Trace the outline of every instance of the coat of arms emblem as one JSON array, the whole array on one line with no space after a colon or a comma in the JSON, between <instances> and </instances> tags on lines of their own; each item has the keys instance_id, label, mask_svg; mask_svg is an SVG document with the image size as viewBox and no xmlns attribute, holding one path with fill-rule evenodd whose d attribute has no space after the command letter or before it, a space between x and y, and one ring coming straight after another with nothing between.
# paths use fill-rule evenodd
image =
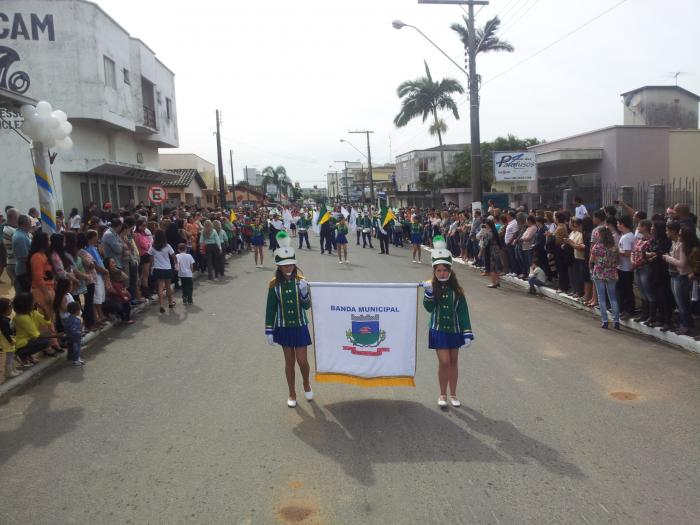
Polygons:
<instances>
[{"instance_id":1,"label":"coat of arms emblem","mask_svg":"<svg viewBox=\"0 0 700 525\"><path fill-rule=\"evenodd\" d=\"M354 345L360 347L377 347L386 339L386 335L385 331L380 329L379 320L379 314L374 315L351 315L351 329L346 331L346 338Z\"/></svg>"}]
</instances>

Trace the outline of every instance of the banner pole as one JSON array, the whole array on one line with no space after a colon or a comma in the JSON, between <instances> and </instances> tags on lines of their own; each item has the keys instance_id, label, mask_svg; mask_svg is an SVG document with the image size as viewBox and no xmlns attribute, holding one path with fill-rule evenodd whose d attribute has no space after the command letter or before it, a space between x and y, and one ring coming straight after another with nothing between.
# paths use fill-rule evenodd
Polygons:
<instances>
[{"instance_id":1,"label":"banner pole","mask_svg":"<svg viewBox=\"0 0 700 525\"><path fill-rule=\"evenodd\" d=\"M417 357L417 343L418 321L418 309L421 305L419 300L420 284L416 289L416 298L417 302L416 307L415 338L415 344L414 348L415 358L415 362L414 377L417 377L417 364L418 366Z\"/></svg>"}]
</instances>

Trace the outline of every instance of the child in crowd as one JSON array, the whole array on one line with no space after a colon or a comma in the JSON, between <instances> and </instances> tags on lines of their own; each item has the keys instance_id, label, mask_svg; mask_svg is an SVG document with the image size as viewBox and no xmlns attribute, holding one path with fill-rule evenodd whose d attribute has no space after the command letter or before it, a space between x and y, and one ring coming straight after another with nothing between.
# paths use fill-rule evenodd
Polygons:
<instances>
[{"instance_id":1,"label":"child in crowd","mask_svg":"<svg viewBox=\"0 0 700 525\"><path fill-rule=\"evenodd\" d=\"M46 318L39 310L33 296L29 293L21 293L16 295L13 304L15 315L14 320L16 353L25 367L29 367L39 362L34 355L39 352L43 352L47 355L55 355L48 352L51 345L52 320Z\"/></svg>"},{"instance_id":2,"label":"child in crowd","mask_svg":"<svg viewBox=\"0 0 700 525\"><path fill-rule=\"evenodd\" d=\"M108 271L108 275L105 281L106 297L103 308L104 313L118 315L123 324L133 324L134 322L131 318L131 307L130 303L131 297L126 287L128 280L128 276L117 267L116 262L113 258L108 257L104 259L104 264Z\"/></svg>"},{"instance_id":3,"label":"child in crowd","mask_svg":"<svg viewBox=\"0 0 700 525\"><path fill-rule=\"evenodd\" d=\"M535 295L538 293L537 287L545 286L546 276L545 272L539 265L539 258L535 256L530 267L528 278L529 288L529 293Z\"/></svg>"},{"instance_id":4,"label":"child in crowd","mask_svg":"<svg viewBox=\"0 0 700 525\"><path fill-rule=\"evenodd\" d=\"M81 366L85 365L85 361L80 358L80 354L82 338L82 322L79 316L81 311L80 304L76 302L70 302L66 308L68 315L62 321L64 330L69 346L67 356L68 361L74 366Z\"/></svg>"},{"instance_id":5,"label":"child in crowd","mask_svg":"<svg viewBox=\"0 0 700 525\"><path fill-rule=\"evenodd\" d=\"M0 298L0 353L5 353L5 375L6 379L10 379L16 377L21 374L21 371L16 370L14 365L15 349L14 337L12 331L10 318L12 311L11 301L6 298Z\"/></svg>"},{"instance_id":6,"label":"child in crowd","mask_svg":"<svg viewBox=\"0 0 700 525\"><path fill-rule=\"evenodd\" d=\"M195 263L194 259L187 251L187 246L183 243L178 244L178 253L176 256L176 266L181 283L183 304L193 304L192 293L193 295L193 272Z\"/></svg>"}]
</instances>

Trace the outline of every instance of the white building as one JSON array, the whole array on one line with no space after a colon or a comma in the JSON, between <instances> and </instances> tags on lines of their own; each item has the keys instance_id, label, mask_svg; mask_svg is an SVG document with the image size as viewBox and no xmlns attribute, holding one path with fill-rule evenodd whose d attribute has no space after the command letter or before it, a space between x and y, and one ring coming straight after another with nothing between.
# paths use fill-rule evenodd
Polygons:
<instances>
[{"instance_id":1,"label":"white building","mask_svg":"<svg viewBox=\"0 0 700 525\"><path fill-rule=\"evenodd\" d=\"M258 187L262 187L263 183L263 177L261 173L258 169L254 168L244 167L244 180L250 185Z\"/></svg>"},{"instance_id":2,"label":"white building","mask_svg":"<svg viewBox=\"0 0 700 525\"><path fill-rule=\"evenodd\" d=\"M440 146L422 150L414 150L401 154L396 157L396 182L399 191L413 191L418 190L418 183L420 179L420 174L425 173L439 174L442 170L441 163ZM445 160L445 170L449 175L455 167L455 158L458 154L463 153L469 148L469 144L444 144L442 148Z\"/></svg>"},{"instance_id":3,"label":"white building","mask_svg":"<svg viewBox=\"0 0 700 525\"><path fill-rule=\"evenodd\" d=\"M3 0L0 6L0 105L15 111L24 97L51 102L54 108L65 111L73 127L73 150L58 153L52 168L58 209L82 208L92 200L100 204L108 200L119 207L147 199L146 190L149 185L172 176L160 172L158 148L178 146L177 121L174 75L145 43L133 37L95 3L84 0ZM2 161L2 175L0 179L0 205L12 204L23 210L39 204L28 146L15 132L0 128L0 157Z\"/></svg>"}]
</instances>

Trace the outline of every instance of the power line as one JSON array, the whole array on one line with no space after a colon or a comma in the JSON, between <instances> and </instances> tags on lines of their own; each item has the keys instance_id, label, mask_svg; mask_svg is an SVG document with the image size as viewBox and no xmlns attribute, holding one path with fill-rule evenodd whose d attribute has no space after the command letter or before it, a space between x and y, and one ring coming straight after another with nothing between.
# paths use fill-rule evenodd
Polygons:
<instances>
[{"instance_id":1,"label":"power line","mask_svg":"<svg viewBox=\"0 0 700 525\"><path fill-rule=\"evenodd\" d=\"M501 38L523 19L529 12L534 6L538 4L540 0L534 0L534 2L522 13L520 17L519 17L510 24L505 27L499 36Z\"/></svg>"},{"instance_id":2,"label":"power line","mask_svg":"<svg viewBox=\"0 0 700 525\"><path fill-rule=\"evenodd\" d=\"M499 11L497 16L498 16L502 19L510 13L511 13L519 8L517 4L520 4L522 0L517 0L513 3L512 1L505 5L504 5L503 9Z\"/></svg>"},{"instance_id":3,"label":"power line","mask_svg":"<svg viewBox=\"0 0 700 525\"><path fill-rule=\"evenodd\" d=\"M499 73L485 81L482 83L484 84L488 83L506 74L559 43L582 29L626 2L628 0L620 0L620 1L592 18L586 22L557 39L538 51L522 60L511 67Z\"/></svg>"}]
</instances>

